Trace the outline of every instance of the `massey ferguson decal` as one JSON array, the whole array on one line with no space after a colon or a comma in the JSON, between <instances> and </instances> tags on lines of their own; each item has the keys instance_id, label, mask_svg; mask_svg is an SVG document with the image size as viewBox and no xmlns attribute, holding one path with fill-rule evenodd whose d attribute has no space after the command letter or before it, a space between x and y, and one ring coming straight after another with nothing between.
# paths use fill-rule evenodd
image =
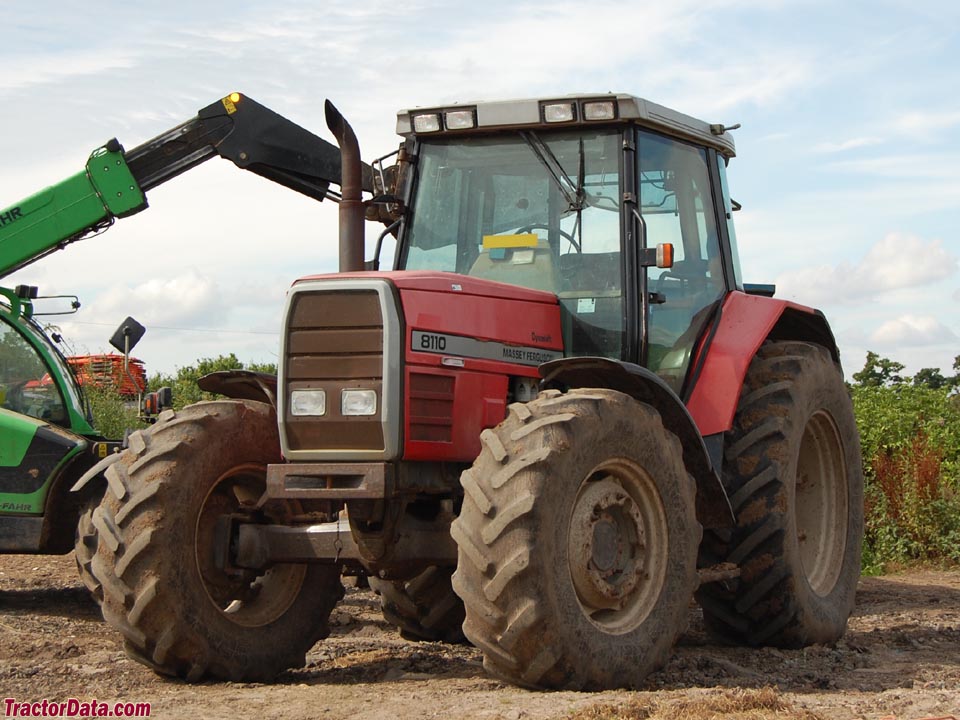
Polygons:
<instances>
[{"instance_id":1,"label":"massey ferguson decal","mask_svg":"<svg viewBox=\"0 0 960 720\"><path fill-rule=\"evenodd\" d=\"M563 357L563 352L534 347L510 345L498 342L484 341L461 336L417 331L412 332L412 350L468 358L509 362L524 365L536 366ZM538 340L543 337L534 335Z\"/></svg>"}]
</instances>

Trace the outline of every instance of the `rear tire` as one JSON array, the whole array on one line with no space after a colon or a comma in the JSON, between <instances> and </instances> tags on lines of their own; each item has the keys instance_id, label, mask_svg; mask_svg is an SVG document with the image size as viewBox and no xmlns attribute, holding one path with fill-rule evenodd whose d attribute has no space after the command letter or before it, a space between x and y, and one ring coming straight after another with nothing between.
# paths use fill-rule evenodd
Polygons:
<instances>
[{"instance_id":1,"label":"rear tire","mask_svg":"<svg viewBox=\"0 0 960 720\"><path fill-rule=\"evenodd\" d=\"M220 401L196 404L177 412L166 411L154 426L131 436L129 449L107 471L108 489L101 504L91 517L101 540L91 568L103 587L103 617L123 634L128 655L158 672L197 681L207 676L238 681L267 681L288 667L304 665L306 651L328 634L328 615L343 593L338 566L329 565L278 564L263 572L244 571L231 575L217 568L213 544L217 518L227 513L258 517L253 508L264 487L266 464L281 461L275 416L269 405L248 401Z\"/></svg>"},{"instance_id":2,"label":"rear tire","mask_svg":"<svg viewBox=\"0 0 960 720\"><path fill-rule=\"evenodd\" d=\"M537 688L598 689L639 686L646 675L666 662L678 635L686 625L688 607L696 582L696 552L702 533L694 512L694 483L683 465L681 445L653 408L612 390L546 391L529 404L511 404L509 416L495 429L482 432L482 451L474 465L460 476L465 493L462 511L451 529L460 551L452 585L466 606L465 635L483 651L486 670L510 682Z\"/></svg>"},{"instance_id":3,"label":"rear tire","mask_svg":"<svg viewBox=\"0 0 960 720\"><path fill-rule=\"evenodd\" d=\"M704 544L706 565L725 560L741 566L740 579L706 585L697 593L708 628L722 639L739 644L799 647L817 643L833 643L843 635L852 608L859 575L863 520L863 481L858 434L851 403L841 375L825 347L799 342L773 342L763 345L749 367L732 429L727 433L723 477L737 522L727 538L713 533Z\"/></svg>"},{"instance_id":4,"label":"rear tire","mask_svg":"<svg viewBox=\"0 0 960 720\"><path fill-rule=\"evenodd\" d=\"M369 577L370 587L379 593L384 619L398 628L402 637L415 641L436 641L448 643L466 643L462 628L465 615L463 603L453 590L451 583L452 568L431 566L412 579L404 581L387 581Z\"/></svg>"}]
</instances>

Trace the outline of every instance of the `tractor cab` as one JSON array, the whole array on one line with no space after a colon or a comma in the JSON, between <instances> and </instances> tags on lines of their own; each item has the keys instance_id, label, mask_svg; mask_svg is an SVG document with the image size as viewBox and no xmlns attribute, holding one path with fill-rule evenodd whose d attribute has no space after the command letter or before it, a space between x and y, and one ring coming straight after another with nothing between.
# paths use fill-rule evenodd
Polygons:
<instances>
[{"instance_id":1,"label":"tractor cab","mask_svg":"<svg viewBox=\"0 0 960 720\"><path fill-rule=\"evenodd\" d=\"M415 157L404 177L408 212L401 226L396 262L397 269L447 271L555 293L561 306L565 356L600 356L644 365L661 376L679 394L683 391L694 345L725 293L741 285L724 166L734 154L734 143L722 126L713 126L629 95L485 103L400 112L397 131L406 138L403 157Z\"/></svg>"}]
</instances>

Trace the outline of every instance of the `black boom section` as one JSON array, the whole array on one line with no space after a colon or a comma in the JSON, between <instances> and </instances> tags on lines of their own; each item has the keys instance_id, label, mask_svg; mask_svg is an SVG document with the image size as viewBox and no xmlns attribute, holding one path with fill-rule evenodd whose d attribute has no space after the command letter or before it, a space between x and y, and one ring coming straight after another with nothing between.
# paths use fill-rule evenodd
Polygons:
<instances>
[{"instance_id":1,"label":"black boom section","mask_svg":"<svg viewBox=\"0 0 960 720\"><path fill-rule=\"evenodd\" d=\"M682 401L665 382L649 370L635 364L598 357L573 357L545 363L539 367L543 387L565 390L572 388L605 388L621 392L654 407L660 414L665 426L679 438L683 447L683 463L697 482L696 511L698 520L704 528L716 529L733 526L734 518L728 499L700 432Z\"/></svg>"},{"instance_id":2,"label":"black boom section","mask_svg":"<svg viewBox=\"0 0 960 720\"><path fill-rule=\"evenodd\" d=\"M331 184L341 185L340 152L336 146L248 97L236 93L201 109L196 117L125 153L128 166L144 192L217 155L234 162L237 166L317 200L324 200ZM364 185L372 184L369 166L364 168Z\"/></svg>"}]
</instances>

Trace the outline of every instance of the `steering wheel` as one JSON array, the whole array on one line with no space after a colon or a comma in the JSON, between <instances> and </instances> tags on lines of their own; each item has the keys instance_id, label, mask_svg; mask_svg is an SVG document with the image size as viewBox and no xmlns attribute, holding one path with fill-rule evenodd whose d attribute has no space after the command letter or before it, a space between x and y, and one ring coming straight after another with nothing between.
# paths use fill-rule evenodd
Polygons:
<instances>
[{"instance_id":1,"label":"steering wheel","mask_svg":"<svg viewBox=\"0 0 960 720\"><path fill-rule=\"evenodd\" d=\"M555 230L565 239L570 243L577 253L582 253L582 251L579 243L573 235L566 231L558 228ZM517 233L528 233L534 230L541 229L549 232L551 228L547 225L542 223L534 223L518 229Z\"/></svg>"}]
</instances>

